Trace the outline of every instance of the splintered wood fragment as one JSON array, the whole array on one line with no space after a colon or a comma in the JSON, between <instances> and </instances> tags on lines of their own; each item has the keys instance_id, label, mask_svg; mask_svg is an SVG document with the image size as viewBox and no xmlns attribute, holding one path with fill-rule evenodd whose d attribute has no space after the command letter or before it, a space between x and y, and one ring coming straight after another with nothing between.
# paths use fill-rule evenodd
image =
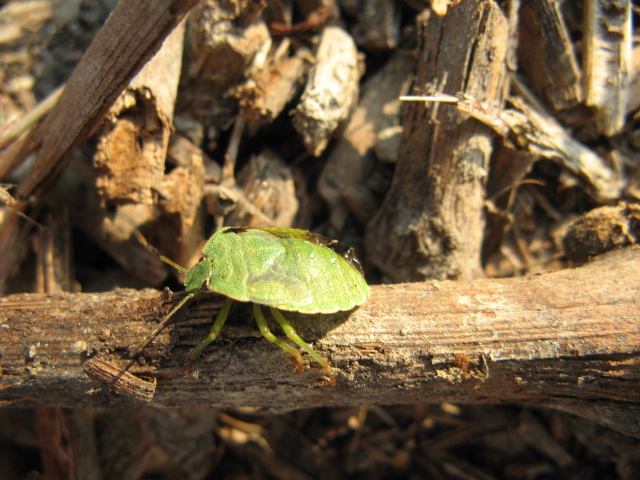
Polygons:
<instances>
[{"instance_id":1,"label":"splintered wood fragment","mask_svg":"<svg viewBox=\"0 0 640 480\"><path fill-rule=\"evenodd\" d=\"M584 70L587 105L595 107L597 111L596 126L599 133L610 136L619 133L625 124L625 118L629 101L629 90L632 62L631 51L633 38L632 27L631 0L612 1L606 0L586 0L584 6Z\"/></svg>"},{"instance_id":2,"label":"splintered wood fragment","mask_svg":"<svg viewBox=\"0 0 640 480\"><path fill-rule=\"evenodd\" d=\"M111 390L117 395L121 395L146 402L150 402L153 398L157 385L157 381L154 377L151 381L145 381L109 362L95 356L84 363L84 370L88 377L100 383Z\"/></svg>"},{"instance_id":3,"label":"splintered wood fragment","mask_svg":"<svg viewBox=\"0 0 640 480\"><path fill-rule=\"evenodd\" d=\"M250 126L259 127L272 123L296 93L308 68L308 60L310 53L305 49L299 49L295 56L278 61L269 71L257 70L249 81L238 87L237 93L245 120Z\"/></svg>"},{"instance_id":4,"label":"splintered wood fragment","mask_svg":"<svg viewBox=\"0 0 640 480\"><path fill-rule=\"evenodd\" d=\"M322 32L314 66L312 68L300 102L293 114L293 123L308 151L315 156L321 155L335 131L348 117L358 98L360 71L357 49L351 36L338 26L328 26Z\"/></svg>"},{"instance_id":5,"label":"splintered wood fragment","mask_svg":"<svg viewBox=\"0 0 640 480\"><path fill-rule=\"evenodd\" d=\"M542 99L556 112L574 107L583 101L583 95L581 73L571 39L562 17L559 1L553 0L534 0L522 2L520 9L520 21L518 49L519 66L526 75L535 94Z\"/></svg>"},{"instance_id":6,"label":"splintered wood fragment","mask_svg":"<svg viewBox=\"0 0 640 480\"><path fill-rule=\"evenodd\" d=\"M632 246L605 254L585 266L526 277L453 282L449 281L373 286L370 300L352 312L311 316L286 312L300 336L329 358L337 380L335 388L319 382L323 372L305 356L305 368L299 376L280 348L262 338L251 320L250 310L239 305L221 338L207 349L195 367L197 375L182 375L191 348L210 332L211 321L223 304L221 296L208 295L191 304L143 353L144 362L136 362L129 373L159 379L153 403L160 405L247 406L284 409L344 405L440 403L515 403L607 409L640 413L640 311L637 304L640 297L640 246ZM0 390L0 401L21 407L43 405L76 406L133 405L139 402L130 397L109 394L86 376L82 364L88 352L107 355L115 365L127 364L129 348L147 335L176 302L152 290L121 290L97 294L62 294L54 295L18 294L0 298L0 365L3 383L12 387ZM640 436L639 423L625 425Z\"/></svg>"},{"instance_id":7,"label":"splintered wood fragment","mask_svg":"<svg viewBox=\"0 0 640 480\"><path fill-rule=\"evenodd\" d=\"M394 281L416 281L428 278L451 279L468 279L482 275L480 256L484 227L483 213L486 181L494 134L487 126L450 106L437 103L412 102L406 106L403 120L404 134L391 188L377 214L369 221L365 236L365 243L373 263ZM480 100L496 117L503 102L507 83L506 57L508 41L508 26L502 10L493 2L469 0L452 6L444 17L422 13L418 19L419 48L415 92L426 95L442 92L452 95L461 92Z\"/></svg>"},{"instance_id":8,"label":"splintered wood fragment","mask_svg":"<svg viewBox=\"0 0 640 480\"><path fill-rule=\"evenodd\" d=\"M624 185L623 178L599 156L585 145L574 139L566 129L550 115L532 108L521 97L510 97L510 102L514 108L505 110L500 113L500 119L507 124L511 132L511 138L519 147L541 156L558 162L574 174L586 181L586 191L598 201L602 202L617 199Z\"/></svg>"},{"instance_id":9,"label":"splintered wood fragment","mask_svg":"<svg viewBox=\"0 0 640 480\"><path fill-rule=\"evenodd\" d=\"M452 103L456 104L457 109L468 114L488 126L505 139L505 148L520 148L522 152L555 161L587 182L585 190L597 201L604 202L618 198L624 185L622 177L598 155L580 142L574 139L564 127L540 107L535 109L519 96L508 97L513 108L504 109L497 114L490 111L487 105L465 94L451 95L437 93L430 96L403 96L400 100L421 102ZM525 91L526 87L516 81L516 86L530 98L535 98L531 92ZM527 162L532 162L533 158L528 158Z\"/></svg>"},{"instance_id":10,"label":"splintered wood fragment","mask_svg":"<svg viewBox=\"0 0 640 480\"><path fill-rule=\"evenodd\" d=\"M182 62L184 27L184 22L168 36L159 52L151 59L120 95L107 115L108 121L99 134L94 161L97 174L96 186L105 206L116 206L126 204L152 205L156 197L155 189L163 178L169 138L172 130L172 121Z\"/></svg>"},{"instance_id":11,"label":"splintered wood fragment","mask_svg":"<svg viewBox=\"0 0 640 480\"><path fill-rule=\"evenodd\" d=\"M400 2L393 0L368 0L357 2L357 7L353 9L356 20L355 24L351 27L350 31L357 45L366 49L373 50L383 50L396 48L401 38L401 27L400 23L402 10Z\"/></svg>"},{"instance_id":12,"label":"splintered wood fragment","mask_svg":"<svg viewBox=\"0 0 640 480\"><path fill-rule=\"evenodd\" d=\"M298 212L298 202L296 195L293 173L290 168L286 165L270 151L265 151L258 155L252 156L249 162L240 172L237 179L238 186L243 192L244 196L252 206L269 219L268 225L274 225L284 227L291 227ZM227 218L228 224L252 227L265 226L262 215L256 216L253 209L247 210L244 203L239 203L235 209Z\"/></svg>"},{"instance_id":13,"label":"splintered wood fragment","mask_svg":"<svg viewBox=\"0 0 640 480\"><path fill-rule=\"evenodd\" d=\"M328 203L331 211L330 222L337 231L341 231L347 218L351 213L363 225L373 216L378 206L378 201L367 186L367 177L374 171L376 160L374 153L379 133L386 128L399 125L401 118L401 103L397 98L408 89L416 63L410 55L396 53L383 68L368 80L362 89L362 94L358 104L351 116L343 133L331 151L318 183L318 191Z\"/></svg>"}]
</instances>

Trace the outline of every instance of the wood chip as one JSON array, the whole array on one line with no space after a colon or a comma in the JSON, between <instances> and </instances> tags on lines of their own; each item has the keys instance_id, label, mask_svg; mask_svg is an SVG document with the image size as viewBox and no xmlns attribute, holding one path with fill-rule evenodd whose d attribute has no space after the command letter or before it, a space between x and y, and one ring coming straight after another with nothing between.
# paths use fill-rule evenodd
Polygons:
<instances>
[{"instance_id":1,"label":"wood chip","mask_svg":"<svg viewBox=\"0 0 640 480\"><path fill-rule=\"evenodd\" d=\"M348 117L358 98L360 73L357 49L350 35L338 26L328 26L323 31L316 56L316 63L312 68L301 100L293 114L293 123L309 153L317 157L324 151L333 133Z\"/></svg>"},{"instance_id":2,"label":"wood chip","mask_svg":"<svg viewBox=\"0 0 640 480\"><path fill-rule=\"evenodd\" d=\"M154 378L150 381L143 380L126 371L121 369L113 363L103 360L97 357L93 357L85 363L84 370L87 376L112 390L117 394L146 402L150 402L153 398L158 381Z\"/></svg>"}]
</instances>

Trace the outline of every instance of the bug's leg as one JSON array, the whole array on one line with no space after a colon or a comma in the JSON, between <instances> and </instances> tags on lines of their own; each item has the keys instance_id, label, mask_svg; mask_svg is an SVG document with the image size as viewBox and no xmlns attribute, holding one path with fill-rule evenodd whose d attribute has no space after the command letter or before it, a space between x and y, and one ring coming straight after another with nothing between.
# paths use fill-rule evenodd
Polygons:
<instances>
[{"instance_id":1,"label":"bug's leg","mask_svg":"<svg viewBox=\"0 0 640 480\"><path fill-rule=\"evenodd\" d=\"M329 366L329 362L321 356L308 344L301 339L295 331L293 327L276 308L270 307L271 312L274 317L288 338L297 344L316 360L322 367L325 373L329 378L332 385L335 384L335 379Z\"/></svg>"},{"instance_id":2,"label":"bug's leg","mask_svg":"<svg viewBox=\"0 0 640 480\"><path fill-rule=\"evenodd\" d=\"M130 350L129 355L130 357L134 357L140 354L143 349L162 331L168 322L178 310L179 310L188 302L198 295L201 291L197 290L191 292L187 295L164 317L159 324L145 339Z\"/></svg>"},{"instance_id":3,"label":"bug's leg","mask_svg":"<svg viewBox=\"0 0 640 480\"><path fill-rule=\"evenodd\" d=\"M231 298L227 298L224 306L219 312L208 336L197 345L189 354L190 359L194 361L199 357L201 353L209 344L215 340L220 333L224 324L225 323L231 308L235 302Z\"/></svg>"},{"instance_id":4,"label":"bug's leg","mask_svg":"<svg viewBox=\"0 0 640 480\"><path fill-rule=\"evenodd\" d=\"M258 304L254 304L254 315L261 334L268 340L274 343L292 355L296 360L297 365L296 372L298 375L302 370L302 358L299 351L275 337L268 327L267 321Z\"/></svg>"}]
</instances>

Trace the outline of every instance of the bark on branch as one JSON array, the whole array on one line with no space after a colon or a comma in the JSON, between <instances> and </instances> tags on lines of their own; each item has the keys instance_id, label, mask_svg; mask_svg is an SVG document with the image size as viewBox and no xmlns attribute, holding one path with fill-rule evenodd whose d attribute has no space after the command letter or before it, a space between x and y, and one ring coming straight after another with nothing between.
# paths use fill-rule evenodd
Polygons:
<instances>
[{"instance_id":1,"label":"bark on branch","mask_svg":"<svg viewBox=\"0 0 640 480\"><path fill-rule=\"evenodd\" d=\"M330 359L338 383L332 388L322 378L322 370L306 356L303 373L297 376L285 352L261 337L252 322L246 322L250 309L237 308L219 340L207 349L191 375L181 374L190 348L207 333L210 321L222 304L222 297L205 295L190 306L144 353L144 361L129 361L126 349L142 339L175 302L153 290L121 290L107 293L54 295L18 294L0 299L0 405L8 402L15 406L133 406L158 384L152 403L162 405L258 406L272 410L322 406L440 402L477 403L520 403L549 405L594 416L632 434L640 435L640 308L640 247L634 246L599 257L586 266L522 278L435 282L374 286L371 300L354 312L320 316L287 315L305 340L316 341L315 348ZM136 376L122 377L131 395L118 394L86 376L83 366L89 357L98 357Z\"/></svg>"}]
</instances>

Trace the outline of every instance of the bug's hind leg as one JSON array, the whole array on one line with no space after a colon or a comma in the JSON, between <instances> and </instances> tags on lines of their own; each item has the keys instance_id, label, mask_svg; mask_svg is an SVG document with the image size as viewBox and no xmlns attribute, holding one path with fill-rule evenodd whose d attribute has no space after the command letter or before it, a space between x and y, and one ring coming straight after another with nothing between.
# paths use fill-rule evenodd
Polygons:
<instances>
[{"instance_id":1,"label":"bug's hind leg","mask_svg":"<svg viewBox=\"0 0 640 480\"><path fill-rule=\"evenodd\" d=\"M297 364L296 373L299 374L302 370L302 358L300 352L294 348L277 338L270 330L265 317L258 304L254 304L253 306L255 318L261 334L268 340L274 343L292 355L295 359Z\"/></svg>"},{"instance_id":2,"label":"bug's hind leg","mask_svg":"<svg viewBox=\"0 0 640 480\"><path fill-rule=\"evenodd\" d=\"M322 367L327 377L329 377L331 385L335 384L335 379L329 366L329 362L321 356L308 344L301 339L292 326L276 308L271 307L270 309L272 314L288 338L297 344L316 360Z\"/></svg>"},{"instance_id":3,"label":"bug's hind leg","mask_svg":"<svg viewBox=\"0 0 640 480\"><path fill-rule=\"evenodd\" d=\"M227 298L224 306L219 312L208 336L203 340L190 352L189 356L192 362L196 360L204 349L212 342L215 340L220 333L227 318L230 310L234 303L234 300Z\"/></svg>"}]
</instances>

